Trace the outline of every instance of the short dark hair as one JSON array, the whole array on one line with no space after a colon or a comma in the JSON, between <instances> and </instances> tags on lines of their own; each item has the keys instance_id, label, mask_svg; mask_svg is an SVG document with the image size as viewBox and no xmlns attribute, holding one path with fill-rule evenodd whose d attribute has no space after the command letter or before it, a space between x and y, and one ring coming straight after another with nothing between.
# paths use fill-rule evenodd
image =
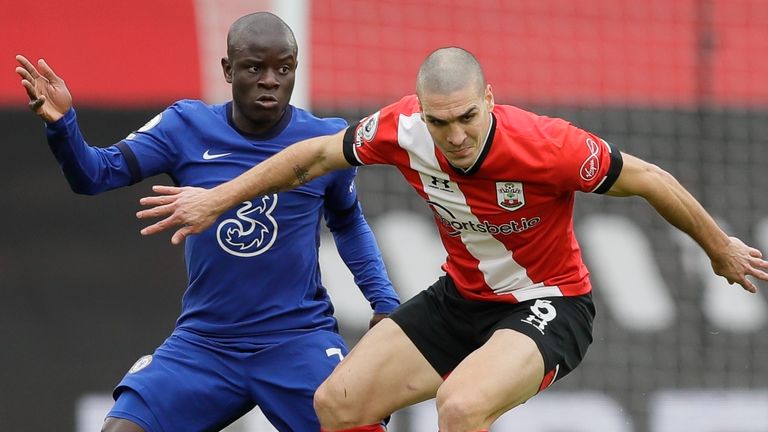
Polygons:
<instances>
[{"instance_id":1,"label":"short dark hair","mask_svg":"<svg viewBox=\"0 0 768 432\"><path fill-rule=\"evenodd\" d=\"M294 55L298 55L298 46L292 29L280 18L276 15L269 12L257 12L238 18L230 27L227 36L227 55L232 56L240 40L245 37L252 37L264 32L283 32L285 35L289 44L293 46L294 51Z\"/></svg>"},{"instance_id":2,"label":"short dark hair","mask_svg":"<svg viewBox=\"0 0 768 432\"><path fill-rule=\"evenodd\" d=\"M474 55L462 48L456 47L444 47L433 51L424 61L420 67L417 75L416 88L417 93L420 94L425 91L447 94L464 89L470 84L476 84L480 93L486 88L486 80L480 64Z\"/></svg>"}]
</instances>

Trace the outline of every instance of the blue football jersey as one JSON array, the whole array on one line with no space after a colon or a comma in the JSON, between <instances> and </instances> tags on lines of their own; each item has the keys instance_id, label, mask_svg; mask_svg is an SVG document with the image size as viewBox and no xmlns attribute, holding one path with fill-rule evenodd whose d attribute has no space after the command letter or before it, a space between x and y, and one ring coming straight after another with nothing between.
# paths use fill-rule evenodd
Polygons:
<instances>
[{"instance_id":1,"label":"blue football jersey","mask_svg":"<svg viewBox=\"0 0 768 432\"><path fill-rule=\"evenodd\" d=\"M361 214L354 185L355 169L351 168L320 177L294 190L262 196L243 203L226 212L206 231L187 238L185 248L188 282L177 327L212 337L249 336L266 343L318 329L337 330L332 305L322 284L318 262L319 228L325 216L338 247L367 298L378 313L390 313L399 303L381 262L379 250ZM211 188L235 177L292 144L311 137L334 134L347 125L339 118L320 119L301 109L289 105L278 125L263 134L253 135L236 130L231 117L232 103L212 105L193 100L183 100L174 104L116 145L104 149L88 146L79 131L73 109L60 120L47 126L49 143L73 189L79 192L92 194L130 184L161 173L167 173L176 185Z\"/></svg>"}]
</instances>

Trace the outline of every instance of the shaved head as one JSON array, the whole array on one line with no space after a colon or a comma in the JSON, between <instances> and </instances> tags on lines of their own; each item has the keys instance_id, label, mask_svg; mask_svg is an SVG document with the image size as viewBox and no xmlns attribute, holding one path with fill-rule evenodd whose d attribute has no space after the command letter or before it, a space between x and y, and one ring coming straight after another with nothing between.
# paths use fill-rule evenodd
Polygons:
<instances>
[{"instance_id":1,"label":"shaved head","mask_svg":"<svg viewBox=\"0 0 768 432\"><path fill-rule=\"evenodd\" d=\"M298 47L293 33L291 29L284 21L274 14L267 12L258 12L241 17L232 24L227 35L227 54L231 57L246 44L252 40L265 36L281 36L285 38L289 45L293 47L294 55L297 55Z\"/></svg>"},{"instance_id":2,"label":"shaved head","mask_svg":"<svg viewBox=\"0 0 768 432\"><path fill-rule=\"evenodd\" d=\"M417 75L416 90L418 95L429 93L447 95L457 91L465 89L470 85L476 86L478 94L482 94L486 86L484 74L478 60L469 52L459 47L448 47L435 50L427 57L420 67Z\"/></svg>"}]
</instances>

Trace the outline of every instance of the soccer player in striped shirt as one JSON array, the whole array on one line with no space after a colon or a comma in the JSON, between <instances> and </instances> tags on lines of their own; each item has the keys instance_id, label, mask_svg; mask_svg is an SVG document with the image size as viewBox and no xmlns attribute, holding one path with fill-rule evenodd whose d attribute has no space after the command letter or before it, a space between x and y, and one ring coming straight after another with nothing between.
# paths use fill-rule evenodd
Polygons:
<instances>
[{"instance_id":1,"label":"soccer player in striped shirt","mask_svg":"<svg viewBox=\"0 0 768 432\"><path fill-rule=\"evenodd\" d=\"M641 196L669 222L692 237L710 257L715 273L753 293L757 288L747 275L768 282L768 265L761 252L724 233L702 206L668 173L563 120L540 116L509 105L496 105L479 63L468 51L453 47L434 51L419 68L415 96L407 96L338 134L299 143L235 179L211 190L158 187L159 196L144 198L141 202L155 207L139 212L139 217L165 217L144 229L146 235L181 225L171 238L174 244L210 225L217 215L244 199L269 191L290 189L327 172L358 165L385 164L395 165L432 211L447 253L443 278L407 302L365 336L318 390L314 400L323 431L381 431L381 419L401 408L436 396L440 432L487 431L496 419L569 373L581 362L592 339L593 306L590 279L573 232L573 206L576 191L617 196Z\"/></svg>"}]
</instances>

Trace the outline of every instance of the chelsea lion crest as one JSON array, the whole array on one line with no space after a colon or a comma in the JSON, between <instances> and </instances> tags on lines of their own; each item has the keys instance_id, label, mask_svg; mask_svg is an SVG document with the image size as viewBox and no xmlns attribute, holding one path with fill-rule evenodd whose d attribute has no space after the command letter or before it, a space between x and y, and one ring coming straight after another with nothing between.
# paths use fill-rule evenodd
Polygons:
<instances>
[{"instance_id":1,"label":"chelsea lion crest","mask_svg":"<svg viewBox=\"0 0 768 432\"><path fill-rule=\"evenodd\" d=\"M496 182L497 200L499 206L509 211L514 211L524 206L525 200L523 186L523 182Z\"/></svg>"}]
</instances>

